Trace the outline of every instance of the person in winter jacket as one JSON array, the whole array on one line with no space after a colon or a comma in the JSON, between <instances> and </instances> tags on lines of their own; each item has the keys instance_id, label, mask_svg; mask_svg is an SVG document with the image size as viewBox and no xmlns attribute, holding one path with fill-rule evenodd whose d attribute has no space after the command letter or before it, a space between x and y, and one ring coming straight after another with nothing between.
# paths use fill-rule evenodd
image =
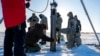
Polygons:
<instances>
[{"instance_id":1,"label":"person in winter jacket","mask_svg":"<svg viewBox=\"0 0 100 56\"><path fill-rule=\"evenodd\" d=\"M1 0L2 7L3 17L4 23L6 28L5 32L4 41L4 54L3 52L4 55L2 56L26 56L26 54L24 52L24 46L23 48L24 42L24 38L26 34L25 27L26 29L26 24L25 19L26 21L25 8L26 10L25 0ZM30 1L28 0L27 0L28 2Z\"/></svg>"},{"instance_id":2,"label":"person in winter jacket","mask_svg":"<svg viewBox=\"0 0 100 56\"><path fill-rule=\"evenodd\" d=\"M81 45L81 37L80 39L81 33L80 34L81 29L81 25L80 21L77 17L77 15L74 16L74 17L77 21L76 29L76 33L75 36L76 34L75 39L75 44L77 47Z\"/></svg>"},{"instance_id":3,"label":"person in winter jacket","mask_svg":"<svg viewBox=\"0 0 100 56\"><path fill-rule=\"evenodd\" d=\"M40 23L41 24L45 24L46 25L46 29L48 29L48 21L46 16L42 14L39 15L39 16L41 20Z\"/></svg>"},{"instance_id":4,"label":"person in winter jacket","mask_svg":"<svg viewBox=\"0 0 100 56\"><path fill-rule=\"evenodd\" d=\"M48 24L47 17L45 15L41 14L39 15L40 19L41 19L40 24L45 24L46 26L46 30L43 30L45 35L46 35L46 31L48 28ZM46 44L46 41L43 41L43 40L39 43L42 44Z\"/></svg>"},{"instance_id":5,"label":"person in winter jacket","mask_svg":"<svg viewBox=\"0 0 100 56\"><path fill-rule=\"evenodd\" d=\"M27 32L26 36L25 41L26 52L28 52L28 50L34 52L40 51L41 48L40 47L38 44L38 41L41 39L45 41L50 41L48 42L54 41L54 40L45 35L43 31L44 30L46 29L46 25L42 24L35 24L35 27Z\"/></svg>"},{"instance_id":6,"label":"person in winter jacket","mask_svg":"<svg viewBox=\"0 0 100 56\"><path fill-rule=\"evenodd\" d=\"M32 16L27 20L30 24L30 27L27 29L29 30L35 26L35 24L39 22L39 18L34 14L36 13L32 13Z\"/></svg>"},{"instance_id":7,"label":"person in winter jacket","mask_svg":"<svg viewBox=\"0 0 100 56\"><path fill-rule=\"evenodd\" d=\"M68 41L67 48L71 49L72 48L75 46L74 44L76 31L77 20L73 17L73 13L71 12L70 12L66 15L70 18L68 20L68 24L67 28L69 29L69 33L67 33L67 39Z\"/></svg>"},{"instance_id":8,"label":"person in winter jacket","mask_svg":"<svg viewBox=\"0 0 100 56\"><path fill-rule=\"evenodd\" d=\"M62 19L60 14L58 13L57 13L56 26L56 31L57 35L58 43L60 43L61 32L60 32L62 25Z\"/></svg>"}]
</instances>

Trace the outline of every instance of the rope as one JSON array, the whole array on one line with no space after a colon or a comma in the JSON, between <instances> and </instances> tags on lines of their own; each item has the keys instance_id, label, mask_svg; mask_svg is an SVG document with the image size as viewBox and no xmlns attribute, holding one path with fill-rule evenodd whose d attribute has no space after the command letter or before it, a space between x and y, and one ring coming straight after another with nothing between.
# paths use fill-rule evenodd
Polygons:
<instances>
[{"instance_id":1,"label":"rope","mask_svg":"<svg viewBox=\"0 0 100 56\"><path fill-rule=\"evenodd\" d=\"M46 11L48 7L49 1L49 0L47 2L47 4L44 10L39 12L40 11L36 11L29 8L26 8L29 10L36 13L42 13Z\"/></svg>"}]
</instances>

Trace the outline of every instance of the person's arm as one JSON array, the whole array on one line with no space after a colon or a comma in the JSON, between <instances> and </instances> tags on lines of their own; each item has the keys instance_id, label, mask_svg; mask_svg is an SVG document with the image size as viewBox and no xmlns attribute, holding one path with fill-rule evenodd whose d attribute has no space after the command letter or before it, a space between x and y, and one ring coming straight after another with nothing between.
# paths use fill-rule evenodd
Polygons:
<instances>
[{"instance_id":1,"label":"person's arm","mask_svg":"<svg viewBox=\"0 0 100 56\"><path fill-rule=\"evenodd\" d=\"M2 17L0 20L0 25L2 23L3 19Z\"/></svg>"},{"instance_id":2,"label":"person's arm","mask_svg":"<svg viewBox=\"0 0 100 56\"><path fill-rule=\"evenodd\" d=\"M45 35L44 35L40 38L44 41L47 41L52 42L55 40Z\"/></svg>"},{"instance_id":3,"label":"person's arm","mask_svg":"<svg viewBox=\"0 0 100 56\"><path fill-rule=\"evenodd\" d=\"M81 32L81 22L79 20L79 26Z\"/></svg>"},{"instance_id":4,"label":"person's arm","mask_svg":"<svg viewBox=\"0 0 100 56\"><path fill-rule=\"evenodd\" d=\"M39 21L39 19L36 15L34 19L35 21L36 22L38 23Z\"/></svg>"},{"instance_id":5,"label":"person's arm","mask_svg":"<svg viewBox=\"0 0 100 56\"><path fill-rule=\"evenodd\" d=\"M27 19L27 22L30 22L32 19L32 17L31 17Z\"/></svg>"},{"instance_id":6,"label":"person's arm","mask_svg":"<svg viewBox=\"0 0 100 56\"><path fill-rule=\"evenodd\" d=\"M70 22L70 29L74 32L76 32L76 28L77 22L75 19L72 19Z\"/></svg>"}]
</instances>

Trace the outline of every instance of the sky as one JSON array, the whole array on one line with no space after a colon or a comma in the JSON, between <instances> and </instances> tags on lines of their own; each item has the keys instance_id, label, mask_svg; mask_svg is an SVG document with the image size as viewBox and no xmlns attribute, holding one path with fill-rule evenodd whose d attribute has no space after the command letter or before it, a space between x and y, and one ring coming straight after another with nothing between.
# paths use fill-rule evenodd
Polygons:
<instances>
[{"instance_id":1,"label":"sky","mask_svg":"<svg viewBox=\"0 0 100 56\"><path fill-rule=\"evenodd\" d=\"M87 17L80 1L81 0L55 0L58 4L57 8L57 12L59 12L60 13L63 20L62 27L62 28L66 28L68 24L66 23L68 23L68 19L67 14L68 12L72 11L74 15L77 15L79 20L81 21L82 29L81 33L82 32L93 32L92 28L89 21ZM100 19L100 5L99 7L100 3L100 0L84 0L84 4L85 4L87 10L92 22L94 27L97 33L98 31L100 34L100 25L99 27L100 21L99 23ZM39 12L44 10L47 4L47 0L31 0L30 5L31 3L30 8L31 9ZM51 11L50 10L51 6L50 8L50 3L54 1L53 0L49 0L49 3L46 11L42 13L36 13L37 17L39 14L45 14L43 15L47 16L48 20L48 25L49 27L48 32L50 32L50 19L51 21L50 17L50 13ZM27 9L26 8L26 13L27 19L30 17L33 12ZM3 30L3 33L5 29L4 22L1 24L0 25L0 32L2 32ZM2 17L2 13L1 2L0 5L0 20ZM29 25L27 22L27 27L29 27ZM26 29L27 31L27 28Z\"/></svg>"}]
</instances>

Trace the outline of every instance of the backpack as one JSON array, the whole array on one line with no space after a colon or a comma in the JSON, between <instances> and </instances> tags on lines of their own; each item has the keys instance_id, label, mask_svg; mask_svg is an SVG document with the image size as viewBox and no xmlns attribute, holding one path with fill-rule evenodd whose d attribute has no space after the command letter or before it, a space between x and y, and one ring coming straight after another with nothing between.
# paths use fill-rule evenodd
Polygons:
<instances>
[{"instance_id":1,"label":"backpack","mask_svg":"<svg viewBox=\"0 0 100 56\"><path fill-rule=\"evenodd\" d=\"M77 20L76 31L77 34L81 29L81 25L79 20Z\"/></svg>"}]
</instances>

